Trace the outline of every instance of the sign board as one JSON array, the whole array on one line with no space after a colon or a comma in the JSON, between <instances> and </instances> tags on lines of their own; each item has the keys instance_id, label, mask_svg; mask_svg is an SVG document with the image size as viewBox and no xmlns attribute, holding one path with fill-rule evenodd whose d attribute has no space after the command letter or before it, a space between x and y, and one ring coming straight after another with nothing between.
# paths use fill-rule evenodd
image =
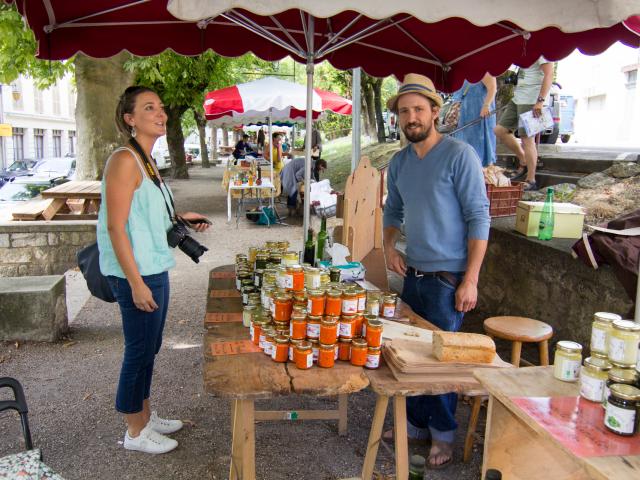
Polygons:
<instances>
[{"instance_id":1,"label":"sign board","mask_svg":"<svg viewBox=\"0 0 640 480\"><path fill-rule=\"evenodd\" d=\"M12 136L12 128L10 124L0 124L0 136L3 137L8 137Z\"/></svg>"}]
</instances>

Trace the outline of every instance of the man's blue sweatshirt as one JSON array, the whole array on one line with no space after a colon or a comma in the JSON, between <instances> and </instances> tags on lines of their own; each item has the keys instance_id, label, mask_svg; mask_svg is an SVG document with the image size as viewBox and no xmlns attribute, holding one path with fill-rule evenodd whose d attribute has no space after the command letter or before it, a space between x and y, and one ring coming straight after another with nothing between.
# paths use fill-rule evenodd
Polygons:
<instances>
[{"instance_id":1,"label":"man's blue sweatshirt","mask_svg":"<svg viewBox=\"0 0 640 480\"><path fill-rule=\"evenodd\" d=\"M384 227L392 226L400 229L403 222L407 241L407 264L421 271L430 272L442 271L463 272L467 267L467 239L487 240L490 226L489 205L480 161L472 146L450 137L443 137L423 158L419 158L411 144L394 155L389 165L387 182L388 194L384 209Z\"/></svg>"}]
</instances>

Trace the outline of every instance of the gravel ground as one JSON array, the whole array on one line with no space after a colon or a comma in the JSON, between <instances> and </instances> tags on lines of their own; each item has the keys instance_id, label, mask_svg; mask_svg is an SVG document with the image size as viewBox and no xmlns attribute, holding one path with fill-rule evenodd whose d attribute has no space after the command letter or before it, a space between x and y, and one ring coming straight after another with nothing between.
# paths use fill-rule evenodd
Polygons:
<instances>
[{"instance_id":1,"label":"gravel ground","mask_svg":"<svg viewBox=\"0 0 640 480\"><path fill-rule=\"evenodd\" d=\"M43 451L45 461L66 479L224 479L228 478L230 446L230 406L228 401L203 393L201 345L208 273L212 268L233 262L236 253L267 240L285 239L298 246L303 241L299 218L289 226L259 227L241 219L238 228L226 222L226 197L220 185L223 170L220 166L206 170L196 167L190 170L191 179L170 181L179 209L198 211L208 216L215 223L207 233L195 237L210 249L196 265L180 252L176 252L177 266L170 274L172 293L163 346L156 362L152 402L162 416L180 418L187 422L186 428L174 435L180 445L174 452L160 456L125 451L121 444L125 428L122 417L112 408L123 349L118 307L88 297L82 279L74 272L67 273L69 310L72 317L68 339L57 343L0 344L0 376L8 375L18 379L25 387L34 444ZM339 479L358 476L363 462L375 401L374 393L368 390L350 396L348 436L338 437L336 422L302 421L294 423L275 422L259 424L256 434L256 462L258 479ZM445 470L427 472L426 479L456 478L460 480L480 477L481 450L476 449L469 465L461 462L462 442L469 415L469 406L460 401L458 412L460 426L455 463ZM22 450L21 432L17 415L6 412L0 415L0 456ZM335 408L336 399L295 397L256 402L259 409ZM384 475L393 475L393 454L391 445L379 449L376 467ZM411 447L412 452L427 455L426 447ZM387 426L392 417L388 411Z\"/></svg>"}]
</instances>

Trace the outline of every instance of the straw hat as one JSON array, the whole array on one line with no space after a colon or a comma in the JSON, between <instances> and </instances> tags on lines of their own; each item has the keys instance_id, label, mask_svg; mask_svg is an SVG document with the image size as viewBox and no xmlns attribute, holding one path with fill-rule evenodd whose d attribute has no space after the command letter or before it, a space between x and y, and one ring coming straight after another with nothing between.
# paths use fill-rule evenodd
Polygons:
<instances>
[{"instance_id":1,"label":"straw hat","mask_svg":"<svg viewBox=\"0 0 640 480\"><path fill-rule=\"evenodd\" d=\"M427 76L411 73L405 76L403 81L399 88L397 95L390 98L387 103L387 108L393 112L397 112L397 101L401 95L409 93L418 93L435 102L440 108L443 103L442 97L438 94L432 81Z\"/></svg>"}]
</instances>

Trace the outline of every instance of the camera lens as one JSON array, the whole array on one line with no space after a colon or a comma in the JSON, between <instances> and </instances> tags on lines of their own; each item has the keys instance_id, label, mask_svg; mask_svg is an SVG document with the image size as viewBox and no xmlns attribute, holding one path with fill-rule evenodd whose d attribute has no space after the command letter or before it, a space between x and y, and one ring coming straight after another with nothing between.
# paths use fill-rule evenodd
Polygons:
<instances>
[{"instance_id":1,"label":"camera lens","mask_svg":"<svg viewBox=\"0 0 640 480\"><path fill-rule=\"evenodd\" d=\"M199 263L199 259L208 249L208 248L200 244L195 240L189 236L185 236L179 245L180 250L190 257L195 263Z\"/></svg>"}]
</instances>

